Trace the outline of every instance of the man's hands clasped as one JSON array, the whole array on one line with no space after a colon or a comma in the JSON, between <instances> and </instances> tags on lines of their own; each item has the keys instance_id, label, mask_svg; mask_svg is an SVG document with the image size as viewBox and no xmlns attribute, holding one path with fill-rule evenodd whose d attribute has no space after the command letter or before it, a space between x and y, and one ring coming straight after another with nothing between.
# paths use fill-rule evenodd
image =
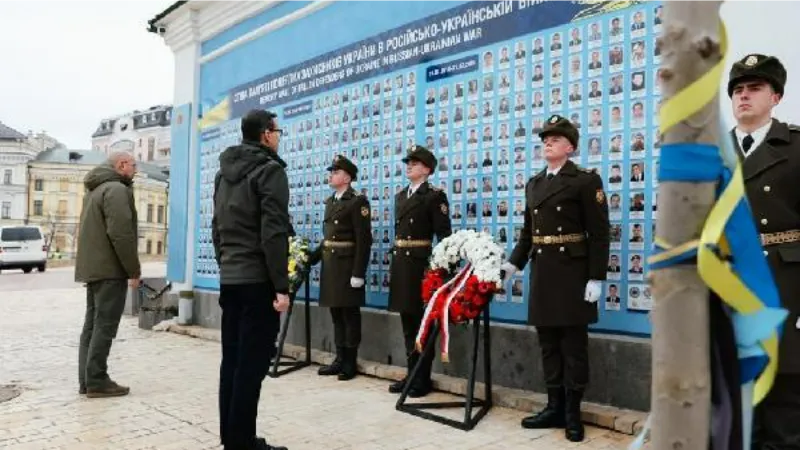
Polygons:
<instances>
[{"instance_id":1,"label":"man's hands clasped","mask_svg":"<svg viewBox=\"0 0 800 450\"><path fill-rule=\"evenodd\" d=\"M290 303L289 296L286 294L281 294L276 294L276 298L273 302L273 306L276 311L281 312L285 312L288 310Z\"/></svg>"}]
</instances>

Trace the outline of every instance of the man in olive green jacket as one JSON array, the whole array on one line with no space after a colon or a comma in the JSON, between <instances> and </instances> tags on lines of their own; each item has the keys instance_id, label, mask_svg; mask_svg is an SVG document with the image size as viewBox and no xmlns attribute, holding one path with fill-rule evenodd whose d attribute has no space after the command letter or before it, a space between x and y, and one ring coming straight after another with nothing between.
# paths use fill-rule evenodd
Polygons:
<instances>
[{"instance_id":1,"label":"man in olive green jacket","mask_svg":"<svg viewBox=\"0 0 800 450\"><path fill-rule=\"evenodd\" d=\"M86 190L81 217L75 273L75 281L86 283L87 295L85 321L80 339L79 360L79 392L90 397L110 397L127 395L130 388L119 385L110 379L107 372L107 361L112 342L116 335L125 303L128 284L134 288L138 287L141 273L138 251L137 215L132 188L133 178L136 172L136 162L130 153L120 152L111 155L106 163L91 170L83 180Z\"/></svg>"}]
</instances>

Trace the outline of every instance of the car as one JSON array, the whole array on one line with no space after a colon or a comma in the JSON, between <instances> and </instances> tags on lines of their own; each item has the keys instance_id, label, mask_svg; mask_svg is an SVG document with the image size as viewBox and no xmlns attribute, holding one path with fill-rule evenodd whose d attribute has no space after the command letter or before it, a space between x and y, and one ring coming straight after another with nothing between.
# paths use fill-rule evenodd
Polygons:
<instances>
[{"instance_id":1,"label":"car","mask_svg":"<svg viewBox=\"0 0 800 450\"><path fill-rule=\"evenodd\" d=\"M0 226L0 271L8 269L20 269L25 273L30 273L35 267L40 272L45 272L47 261L47 247L41 228L37 226L23 225L19 226Z\"/></svg>"}]
</instances>

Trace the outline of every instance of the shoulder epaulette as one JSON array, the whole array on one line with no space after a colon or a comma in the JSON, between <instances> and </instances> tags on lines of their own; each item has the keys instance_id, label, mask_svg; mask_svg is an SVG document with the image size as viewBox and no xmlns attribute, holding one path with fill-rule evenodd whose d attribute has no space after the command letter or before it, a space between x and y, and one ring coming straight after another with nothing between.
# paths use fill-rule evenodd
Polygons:
<instances>
[{"instance_id":1,"label":"shoulder epaulette","mask_svg":"<svg viewBox=\"0 0 800 450\"><path fill-rule=\"evenodd\" d=\"M790 124L788 124L788 127L790 131L796 132L800 132L800 125Z\"/></svg>"}]
</instances>

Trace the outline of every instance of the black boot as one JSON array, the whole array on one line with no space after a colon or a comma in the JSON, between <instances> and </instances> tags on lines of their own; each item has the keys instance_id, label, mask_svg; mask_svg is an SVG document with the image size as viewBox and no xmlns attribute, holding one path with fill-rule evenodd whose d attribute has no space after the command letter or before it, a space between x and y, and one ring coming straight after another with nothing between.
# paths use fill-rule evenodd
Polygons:
<instances>
[{"instance_id":1,"label":"black boot","mask_svg":"<svg viewBox=\"0 0 800 450\"><path fill-rule=\"evenodd\" d=\"M524 418L521 423L522 427L528 429L561 428L565 426L565 394L563 388L548 388L548 402L545 408L535 415Z\"/></svg>"},{"instance_id":2,"label":"black boot","mask_svg":"<svg viewBox=\"0 0 800 450\"><path fill-rule=\"evenodd\" d=\"M344 347L337 346L336 351L336 356L333 362L329 365L321 367L318 371L318 374L322 376L329 376L336 375L340 374L342 370L343 360Z\"/></svg>"},{"instance_id":3,"label":"black boot","mask_svg":"<svg viewBox=\"0 0 800 450\"><path fill-rule=\"evenodd\" d=\"M407 369L406 376L401 380L395 382L390 385L389 390L390 393L398 394L402 393L408 378L416 363L419 355L417 353L413 353L407 357Z\"/></svg>"},{"instance_id":4,"label":"black boot","mask_svg":"<svg viewBox=\"0 0 800 450\"><path fill-rule=\"evenodd\" d=\"M566 420L565 431L565 435L568 440L572 442L580 442L584 440L584 427L581 418L581 404L583 393L582 391L572 390L566 390L566 407L565 416Z\"/></svg>"},{"instance_id":5,"label":"black boot","mask_svg":"<svg viewBox=\"0 0 800 450\"><path fill-rule=\"evenodd\" d=\"M338 374L338 380L345 381L353 379L357 374L357 348L347 348L343 348L344 353L341 373Z\"/></svg>"},{"instance_id":6,"label":"black boot","mask_svg":"<svg viewBox=\"0 0 800 450\"><path fill-rule=\"evenodd\" d=\"M422 362L414 380L412 382L412 386L409 391L409 397L414 398L424 397L432 391L432 385L431 374L433 359L433 354L422 358Z\"/></svg>"}]
</instances>

